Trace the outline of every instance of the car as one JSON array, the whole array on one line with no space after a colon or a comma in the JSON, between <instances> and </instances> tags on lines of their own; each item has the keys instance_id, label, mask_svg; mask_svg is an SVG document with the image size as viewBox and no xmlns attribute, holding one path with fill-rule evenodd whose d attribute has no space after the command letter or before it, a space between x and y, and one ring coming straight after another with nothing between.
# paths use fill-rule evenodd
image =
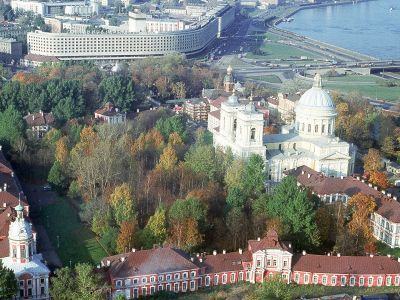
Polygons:
<instances>
[{"instance_id":1,"label":"car","mask_svg":"<svg viewBox=\"0 0 400 300\"><path fill-rule=\"evenodd\" d=\"M49 185L48 183L43 186L43 191L51 191L52 189L50 185L50 183Z\"/></svg>"}]
</instances>

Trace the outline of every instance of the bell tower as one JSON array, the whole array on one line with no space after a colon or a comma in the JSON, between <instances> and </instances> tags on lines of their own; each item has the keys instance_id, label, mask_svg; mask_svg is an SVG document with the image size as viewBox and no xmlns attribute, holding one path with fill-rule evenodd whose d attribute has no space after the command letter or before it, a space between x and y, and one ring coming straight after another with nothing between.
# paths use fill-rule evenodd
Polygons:
<instances>
[{"instance_id":1,"label":"bell tower","mask_svg":"<svg viewBox=\"0 0 400 300\"><path fill-rule=\"evenodd\" d=\"M233 76L232 72L233 70L231 66L229 65L227 69L227 72L224 78L224 91L228 93L232 93L234 89L234 85L235 85Z\"/></svg>"}]
</instances>

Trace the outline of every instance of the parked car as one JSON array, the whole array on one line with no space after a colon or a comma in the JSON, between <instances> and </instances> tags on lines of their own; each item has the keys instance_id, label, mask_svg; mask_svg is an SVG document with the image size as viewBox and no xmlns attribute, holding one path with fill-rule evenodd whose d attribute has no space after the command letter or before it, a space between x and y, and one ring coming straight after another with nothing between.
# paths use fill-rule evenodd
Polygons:
<instances>
[{"instance_id":1,"label":"parked car","mask_svg":"<svg viewBox=\"0 0 400 300\"><path fill-rule=\"evenodd\" d=\"M49 185L48 183L43 186L43 191L51 191L52 189L50 185L50 183Z\"/></svg>"}]
</instances>

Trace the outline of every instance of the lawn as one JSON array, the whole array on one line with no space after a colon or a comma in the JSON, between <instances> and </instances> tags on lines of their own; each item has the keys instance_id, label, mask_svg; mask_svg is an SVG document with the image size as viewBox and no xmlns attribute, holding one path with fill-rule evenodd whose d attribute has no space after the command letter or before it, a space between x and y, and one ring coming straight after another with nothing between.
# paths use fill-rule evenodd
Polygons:
<instances>
[{"instance_id":1,"label":"lawn","mask_svg":"<svg viewBox=\"0 0 400 300\"><path fill-rule=\"evenodd\" d=\"M265 75L263 76L258 76L250 77L250 78L257 80L263 81L271 83L282 83L282 82L278 76L274 75Z\"/></svg>"},{"instance_id":2,"label":"lawn","mask_svg":"<svg viewBox=\"0 0 400 300\"><path fill-rule=\"evenodd\" d=\"M83 223L81 223L77 212L69 203L66 199L60 199L53 204L43 207L41 214L41 218L42 222L46 227L49 236L58 254L64 265L74 264L78 262L87 262L93 264L97 264L103 257L107 256L107 254L96 240L94 233L89 230ZM59 247L57 250L57 236L59 236Z\"/></svg>"},{"instance_id":3,"label":"lawn","mask_svg":"<svg viewBox=\"0 0 400 300\"><path fill-rule=\"evenodd\" d=\"M340 83L327 82L323 86L330 90L335 90L346 93L354 92L358 92L367 97L374 99L376 98L380 100L385 100L389 101L396 102L400 101L400 87L387 87L379 85L362 85L364 84L357 85L357 83L352 84Z\"/></svg>"},{"instance_id":4,"label":"lawn","mask_svg":"<svg viewBox=\"0 0 400 300\"><path fill-rule=\"evenodd\" d=\"M358 82L375 83L379 83L385 81L379 77L372 75L344 75L346 76L328 77L323 77L329 82Z\"/></svg>"},{"instance_id":5,"label":"lawn","mask_svg":"<svg viewBox=\"0 0 400 300\"><path fill-rule=\"evenodd\" d=\"M377 241L375 244L376 247L379 254L382 255L387 255L389 254L398 258L400 257L400 248L391 248L385 244L381 242Z\"/></svg>"},{"instance_id":6,"label":"lawn","mask_svg":"<svg viewBox=\"0 0 400 300\"><path fill-rule=\"evenodd\" d=\"M276 59L289 59L295 57L305 56L309 57L318 58L316 55L308 51L300 49L289 45L277 43L266 42L259 48L265 53L262 55L256 55L252 53L249 53L245 56L248 58L255 58Z\"/></svg>"}]
</instances>

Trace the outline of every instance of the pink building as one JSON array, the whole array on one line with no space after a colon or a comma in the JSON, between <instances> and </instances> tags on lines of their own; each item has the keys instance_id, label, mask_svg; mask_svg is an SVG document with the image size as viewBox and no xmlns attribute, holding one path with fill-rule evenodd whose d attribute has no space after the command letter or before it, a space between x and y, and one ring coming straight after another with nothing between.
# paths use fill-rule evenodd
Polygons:
<instances>
[{"instance_id":1,"label":"pink building","mask_svg":"<svg viewBox=\"0 0 400 300\"><path fill-rule=\"evenodd\" d=\"M211 255L198 255L191 256L183 251L169 246L139 251L133 250L129 253L104 258L101 263L103 269L109 276L112 297L122 294L129 298L135 298L153 294L159 291L169 291L179 293L194 291L200 288L232 284L246 281L252 283L266 281L274 276L281 276L284 281L288 283L295 282L299 284L317 284L331 286L400 286L400 262L390 257L382 256L357 256L351 257L345 256L315 255L304 252L300 254L293 254L292 243L280 241L276 231L270 230L264 238L248 241L248 249L228 253L224 251L218 254L215 250Z\"/></svg>"}]
</instances>

